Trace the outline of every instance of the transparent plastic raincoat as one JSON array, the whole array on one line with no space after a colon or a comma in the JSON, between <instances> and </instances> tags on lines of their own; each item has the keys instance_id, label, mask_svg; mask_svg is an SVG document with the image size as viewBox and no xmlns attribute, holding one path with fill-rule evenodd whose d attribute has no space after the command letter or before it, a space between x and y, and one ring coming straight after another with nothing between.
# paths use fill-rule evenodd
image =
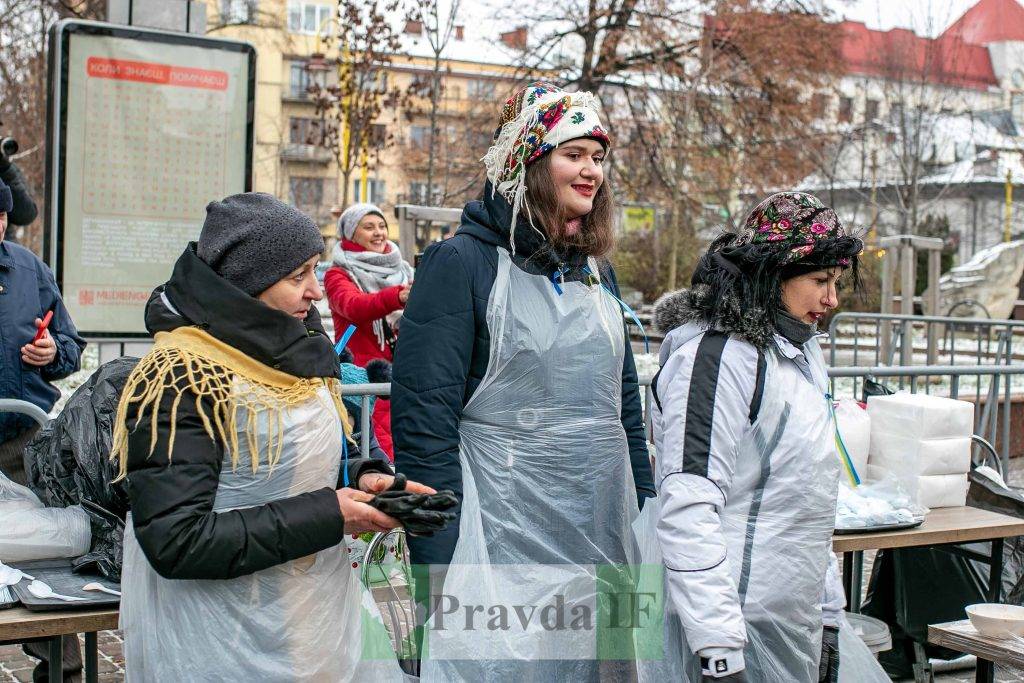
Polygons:
<instances>
[{"instance_id":1,"label":"transparent plastic raincoat","mask_svg":"<svg viewBox=\"0 0 1024 683\"><path fill-rule=\"evenodd\" d=\"M670 332L662 348L662 371L656 381L660 407L653 409L659 496L646 507L636 526L645 564L664 564L665 623L664 658L640 662L640 681L701 681L698 651L742 649L747 681L817 682L825 604L836 610L836 574L828 572L839 474L825 365L816 338L797 348L779 335L761 358L748 342L689 323ZM840 674L842 680L887 680L861 641L841 632ZM759 404L755 398L758 374L764 379ZM837 612L830 621L844 622Z\"/></svg>"},{"instance_id":2,"label":"transparent plastic raincoat","mask_svg":"<svg viewBox=\"0 0 1024 683\"><path fill-rule=\"evenodd\" d=\"M625 679L634 668L631 642L610 643L602 634L599 614L610 593L629 583L627 564L637 561L631 526L638 509L626 438L620 418L621 380L625 343L620 306L598 283L566 282L554 288L551 279L514 268L507 251L499 248L497 272L486 313L491 342L487 373L465 407L460 426L463 499L458 542L427 630L422 676L423 681L531 681ZM596 274L598 265L591 259L589 269Z\"/></svg>"},{"instance_id":3,"label":"transparent plastic raincoat","mask_svg":"<svg viewBox=\"0 0 1024 683\"><path fill-rule=\"evenodd\" d=\"M120 626L124 630L127 678L136 681L299 681L400 681L404 679L376 607L349 561L344 544L245 576L224 580L168 580L158 575L142 552L129 519L125 529ZM244 419L239 426L240 465L234 472L228 455L222 468L214 510L219 511L249 507L337 484L340 465L342 426L326 388L319 395L282 413L285 438L279 462L270 470L265 464L255 473L250 470ZM259 434L266 437L266 412L260 412Z\"/></svg>"}]
</instances>

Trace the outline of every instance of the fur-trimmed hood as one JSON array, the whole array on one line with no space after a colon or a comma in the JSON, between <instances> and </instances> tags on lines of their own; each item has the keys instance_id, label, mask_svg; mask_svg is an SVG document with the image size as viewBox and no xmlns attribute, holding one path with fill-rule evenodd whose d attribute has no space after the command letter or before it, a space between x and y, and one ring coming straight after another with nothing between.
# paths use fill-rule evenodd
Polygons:
<instances>
[{"instance_id":1,"label":"fur-trimmed hood","mask_svg":"<svg viewBox=\"0 0 1024 683\"><path fill-rule=\"evenodd\" d=\"M743 337L757 348L764 349L772 343L776 331L768 313L762 309L743 310L737 297L732 292L728 293L723 301L712 301L711 288L706 285L696 285L690 288L668 293L659 298L655 304L654 322L657 329L668 337L677 328L692 326L699 330L713 329L736 334Z\"/></svg>"}]
</instances>

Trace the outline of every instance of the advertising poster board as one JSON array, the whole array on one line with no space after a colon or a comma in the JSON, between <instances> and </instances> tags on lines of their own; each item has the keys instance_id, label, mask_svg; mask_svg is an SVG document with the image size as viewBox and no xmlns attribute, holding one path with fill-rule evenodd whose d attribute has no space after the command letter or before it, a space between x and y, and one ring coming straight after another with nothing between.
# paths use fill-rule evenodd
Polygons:
<instances>
[{"instance_id":1,"label":"advertising poster board","mask_svg":"<svg viewBox=\"0 0 1024 683\"><path fill-rule=\"evenodd\" d=\"M629 204L622 207L622 222L623 232L628 233L654 230L656 211L655 206L649 205Z\"/></svg>"},{"instance_id":2,"label":"advertising poster board","mask_svg":"<svg viewBox=\"0 0 1024 683\"><path fill-rule=\"evenodd\" d=\"M247 43L83 21L63 21L51 28L49 150L47 181L49 196L45 251L73 320L84 337L145 337L144 306L153 288L167 279L175 261L187 243L198 238L208 202L251 189L255 71L255 50Z\"/></svg>"}]
</instances>

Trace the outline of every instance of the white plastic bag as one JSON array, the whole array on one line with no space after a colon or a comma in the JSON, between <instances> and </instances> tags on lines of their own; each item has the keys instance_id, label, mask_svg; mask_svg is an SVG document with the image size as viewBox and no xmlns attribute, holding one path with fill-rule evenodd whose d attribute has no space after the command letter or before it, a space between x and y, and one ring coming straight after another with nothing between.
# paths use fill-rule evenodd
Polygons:
<instances>
[{"instance_id":1,"label":"white plastic bag","mask_svg":"<svg viewBox=\"0 0 1024 683\"><path fill-rule=\"evenodd\" d=\"M840 663L839 668L839 683L889 683L890 680L875 657L844 616L840 627L839 638Z\"/></svg>"},{"instance_id":2,"label":"white plastic bag","mask_svg":"<svg viewBox=\"0 0 1024 683\"><path fill-rule=\"evenodd\" d=\"M835 406L835 415L837 423L837 429L858 474L862 480L866 478L866 472L871 436L871 419L867 411L852 399L843 399Z\"/></svg>"},{"instance_id":3,"label":"white plastic bag","mask_svg":"<svg viewBox=\"0 0 1024 683\"><path fill-rule=\"evenodd\" d=\"M31 490L12 481L0 472L0 540L0 562L6 563L40 559L75 557L83 554L89 550L91 539L89 517L79 505L66 508L46 508Z\"/></svg>"},{"instance_id":4,"label":"white plastic bag","mask_svg":"<svg viewBox=\"0 0 1024 683\"><path fill-rule=\"evenodd\" d=\"M928 511L925 507L918 505L898 480L890 474L876 470L869 465L869 473L879 478L873 479L869 475L862 484L853 489L840 482L836 514L836 529L853 529L876 526L916 522L922 520Z\"/></svg>"}]
</instances>

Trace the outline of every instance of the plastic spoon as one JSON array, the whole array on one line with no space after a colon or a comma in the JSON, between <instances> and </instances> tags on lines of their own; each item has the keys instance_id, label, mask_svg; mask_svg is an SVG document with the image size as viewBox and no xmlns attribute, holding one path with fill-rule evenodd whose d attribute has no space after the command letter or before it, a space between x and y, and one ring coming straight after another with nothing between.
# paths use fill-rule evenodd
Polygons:
<instances>
[{"instance_id":1,"label":"plastic spoon","mask_svg":"<svg viewBox=\"0 0 1024 683\"><path fill-rule=\"evenodd\" d=\"M88 598L62 595L54 592L52 588L47 584L38 580L33 580L28 586L28 590L34 597L42 599L56 599L66 601L84 601Z\"/></svg>"},{"instance_id":2,"label":"plastic spoon","mask_svg":"<svg viewBox=\"0 0 1024 683\"><path fill-rule=\"evenodd\" d=\"M34 577L27 574L18 569L11 567L0 562L0 586L8 586L16 584L23 578L34 580Z\"/></svg>"},{"instance_id":3,"label":"plastic spoon","mask_svg":"<svg viewBox=\"0 0 1024 683\"><path fill-rule=\"evenodd\" d=\"M83 586L82 590L87 591L98 591L120 597L122 592L108 588L96 582L92 582Z\"/></svg>"}]
</instances>

